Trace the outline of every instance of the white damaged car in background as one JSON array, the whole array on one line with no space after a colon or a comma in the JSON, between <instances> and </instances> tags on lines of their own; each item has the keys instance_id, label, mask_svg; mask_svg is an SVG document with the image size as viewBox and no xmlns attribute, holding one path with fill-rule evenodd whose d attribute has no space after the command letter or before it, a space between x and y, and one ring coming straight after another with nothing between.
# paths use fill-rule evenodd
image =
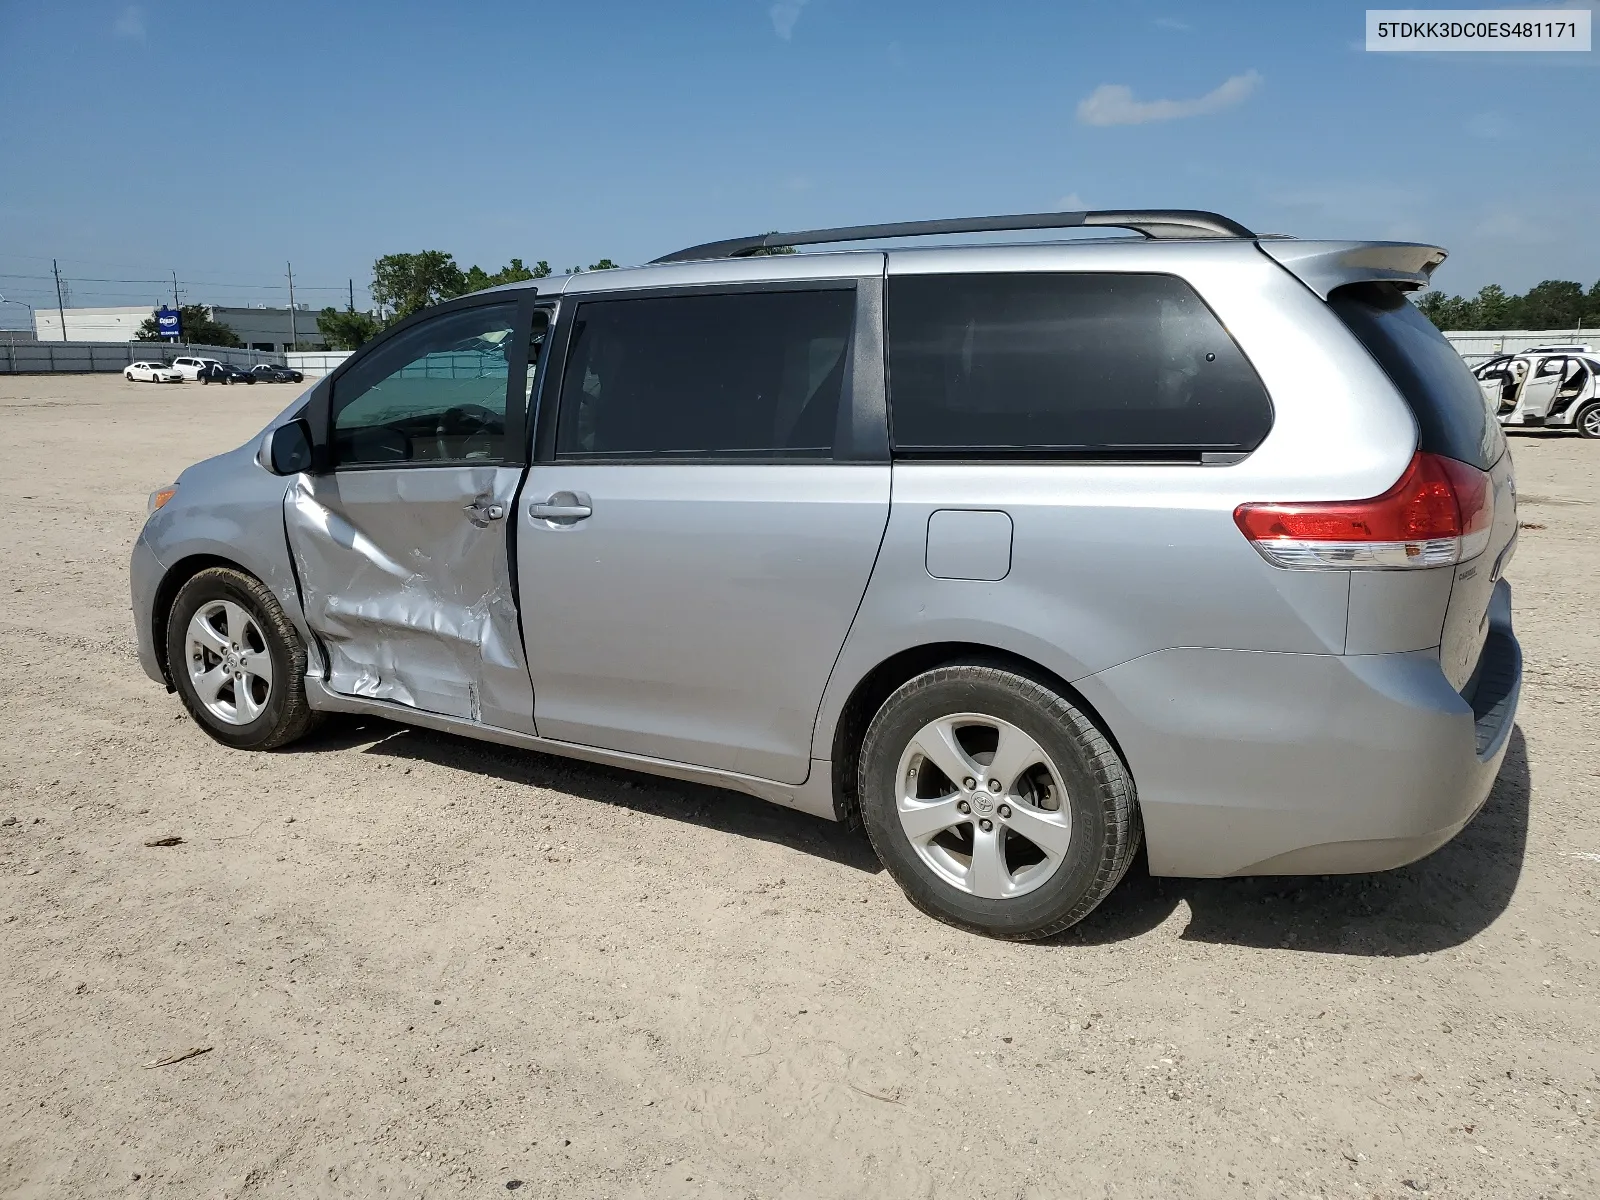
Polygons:
<instances>
[{"instance_id":1,"label":"white damaged car in background","mask_svg":"<svg viewBox=\"0 0 1600 1200\"><path fill-rule=\"evenodd\" d=\"M1565 428L1574 429L1583 437L1600 440L1600 358L1589 345L1538 346L1512 354L1501 355L1473 368L1490 410L1504 426Z\"/></svg>"}]
</instances>

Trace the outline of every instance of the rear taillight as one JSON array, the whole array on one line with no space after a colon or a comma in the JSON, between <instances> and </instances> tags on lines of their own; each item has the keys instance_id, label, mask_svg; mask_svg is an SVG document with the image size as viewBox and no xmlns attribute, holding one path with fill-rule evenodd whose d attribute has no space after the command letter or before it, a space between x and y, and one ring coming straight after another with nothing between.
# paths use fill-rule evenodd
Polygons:
<instances>
[{"instance_id":1,"label":"rear taillight","mask_svg":"<svg viewBox=\"0 0 1600 1200\"><path fill-rule=\"evenodd\" d=\"M1346 502L1254 503L1240 505L1233 514L1240 529L1267 561L1284 568L1392 569L1448 566L1474 558L1487 547L1493 523L1493 487L1488 474L1456 460L1418 451L1397 483L1384 494L1367 500Z\"/></svg>"}]
</instances>

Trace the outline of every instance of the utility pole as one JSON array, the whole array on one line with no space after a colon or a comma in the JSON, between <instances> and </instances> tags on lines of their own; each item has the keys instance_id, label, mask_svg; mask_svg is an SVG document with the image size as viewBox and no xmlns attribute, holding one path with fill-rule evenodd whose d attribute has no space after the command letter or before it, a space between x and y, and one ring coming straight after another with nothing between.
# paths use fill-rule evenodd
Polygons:
<instances>
[{"instance_id":1,"label":"utility pole","mask_svg":"<svg viewBox=\"0 0 1600 1200\"><path fill-rule=\"evenodd\" d=\"M289 321L291 337L290 347L291 351L297 347L297 339L292 268L292 263L286 262L289 293Z\"/></svg>"},{"instance_id":2,"label":"utility pole","mask_svg":"<svg viewBox=\"0 0 1600 1200\"><path fill-rule=\"evenodd\" d=\"M180 331L179 336L172 339L175 345L183 333L181 319L181 310L178 297L178 287L175 270L172 272L173 280L173 311L180 314Z\"/></svg>"},{"instance_id":3,"label":"utility pole","mask_svg":"<svg viewBox=\"0 0 1600 1200\"><path fill-rule=\"evenodd\" d=\"M353 300L353 278L348 279L349 291L348 311L352 313L354 312Z\"/></svg>"},{"instance_id":4,"label":"utility pole","mask_svg":"<svg viewBox=\"0 0 1600 1200\"><path fill-rule=\"evenodd\" d=\"M67 340L67 333L62 295L61 283L58 266L56 260L52 258L52 268L55 279L58 301L58 311L61 321L63 342Z\"/></svg>"}]
</instances>

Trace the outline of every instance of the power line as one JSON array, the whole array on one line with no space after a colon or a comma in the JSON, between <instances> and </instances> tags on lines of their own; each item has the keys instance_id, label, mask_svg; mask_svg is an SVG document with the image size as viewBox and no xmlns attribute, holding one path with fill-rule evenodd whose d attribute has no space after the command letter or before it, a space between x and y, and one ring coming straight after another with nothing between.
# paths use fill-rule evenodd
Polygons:
<instances>
[{"instance_id":1,"label":"power line","mask_svg":"<svg viewBox=\"0 0 1600 1200\"><path fill-rule=\"evenodd\" d=\"M124 279L72 276L66 276L70 281L138 285L156 284L164 286L170 282L170 277L158 279ZM250 284L221 281L191 280L198 286L238 289L263 290L283 290L283 285ZM297 284L297 289L303 291L320 291L343 292L347 289L334 285L311 285ZM34 275L0 272L0 278L50 281L52 275Z\"/></svg>"}]
</instances>

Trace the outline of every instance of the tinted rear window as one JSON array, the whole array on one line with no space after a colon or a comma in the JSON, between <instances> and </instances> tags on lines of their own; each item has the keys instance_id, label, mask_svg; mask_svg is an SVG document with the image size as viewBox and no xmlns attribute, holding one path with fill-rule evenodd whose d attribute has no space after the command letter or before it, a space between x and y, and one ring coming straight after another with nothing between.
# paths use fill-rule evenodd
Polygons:
<instances>
[{"instance_id":1,"label":"tinted rear window","mask_svg":"<svg viewBox=\"0 0 1600 1200\"><path fill-rule=\"evenodd\" d=\"M1480 386L1459 354L1429 320L1391 283L1366 283L1335 289L1328 303L1381 366L1410 406L1419 427L1419 448L1487 470L1502 454L1506 445L1499 423L1491 418Z\"/></svg>"},{"instance_id":2,"label":"tinted rear window","mask_svg":"<svg viewBox=\"0 0 1600 1200\"><path fill-rule=\"evenodd\" d=\"M893 276L887 287L887 347L892 431L895 449L902 452L1064 452L1106 457L1197 458L1201 452L1248 452L1258 445L1272 426L1271 402L1257 374L1214 315L1187 283L1173 276L1114 273Z\"/></svg>"},{"instance_id":3,"label":"tinted rear window","mask_svg":"<svg viewBox=\"0 0 1600 1200\"><path fill-rule=\"evenodd\" d=\"M577 311L561 395L556 442L557 458L662 456L824 459L831 457L849 355L855 296L853 290L798 289L582 302Z\"/></svg>"}]
</instances>

